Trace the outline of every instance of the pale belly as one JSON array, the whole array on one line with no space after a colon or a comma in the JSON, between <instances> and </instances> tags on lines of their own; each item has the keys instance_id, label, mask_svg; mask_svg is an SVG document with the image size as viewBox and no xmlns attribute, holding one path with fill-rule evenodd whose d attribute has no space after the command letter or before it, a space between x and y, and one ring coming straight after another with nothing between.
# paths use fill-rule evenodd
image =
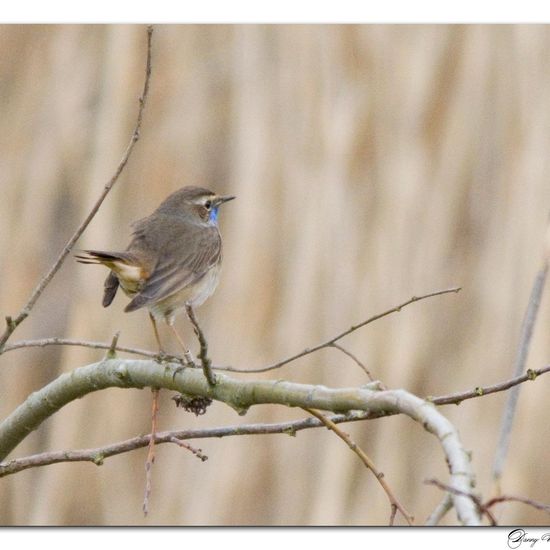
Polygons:
<instances>
[{"instance_id":1,"label":"pale belly","mask_svg":"<svg viewBox=\"0 0 550 550\"><path fill-rule=\"evenodd\" d=\"M155 318L165 319L171 325L175 317L180 310L184 309L187 304L193 307L198 307L212 295L218 285L221 266L221 263L212 268L198 281L194 284L184 288L161 301L147 307Z\"/></svg>"}]
</instances>

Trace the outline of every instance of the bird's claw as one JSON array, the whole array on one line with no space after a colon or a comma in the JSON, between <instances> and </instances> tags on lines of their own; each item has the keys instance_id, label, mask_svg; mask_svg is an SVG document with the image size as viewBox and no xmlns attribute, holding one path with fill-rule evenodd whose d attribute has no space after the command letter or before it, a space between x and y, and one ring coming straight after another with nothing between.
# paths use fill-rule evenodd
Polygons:
<instances>
[{"instance_id":1,"label":"bird's claw","mask_svg":"<svg viewBox=\"0 0 550 550\"><path fill-rule=\"evenodd\" d=\"M174 381L177 374L182 371L185 370L186 366L179 366L174 368L172 376L172 381Z\"/></svg>"},{"instance_id":2,"label":"bird's claw","mask_svg":"<svg viewBox=\"0 0 550 550\"><path fill-rule=\"evenodd\" d=\"M197 366L194 361L192 354L188 351L184 354L182 361L183 364L175 368L173 372L173 380L175 380L175 376L186 368L197 368Z\"/></svg>"},{"instance_id":3,"label":"bird's claw","mask_svg":"<svg viewBox=\"0 0 550 550\"><path fill-rule=\"evenodd\" d=\"M158 354L154 356L154 361L160 364L161 364L165 363L169 361L169 356L162 350L160 350Z\"/></svg>"}]
</instances>

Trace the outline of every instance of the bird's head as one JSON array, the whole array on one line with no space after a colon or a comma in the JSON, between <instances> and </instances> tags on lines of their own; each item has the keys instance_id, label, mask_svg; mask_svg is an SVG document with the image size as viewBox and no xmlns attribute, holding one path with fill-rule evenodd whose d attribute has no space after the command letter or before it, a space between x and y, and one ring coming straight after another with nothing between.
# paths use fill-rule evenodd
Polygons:
<instances>
[{"instance_id":1,"label":"bird's head","mask_svg":"<svg viewBox=\"0 0 550 550\"><path fill-rule=\"evenodd\" d=\"M236 196L228 196L220 195L210 190L198 187L190 186L181 189L173 193L162 203L158 209L158 213L168 213L172 215L190 215L196 218L197 220L205 223L216 224L218 217L218 210L221 204L234 199Z\"/></svg>"}]
</instances>

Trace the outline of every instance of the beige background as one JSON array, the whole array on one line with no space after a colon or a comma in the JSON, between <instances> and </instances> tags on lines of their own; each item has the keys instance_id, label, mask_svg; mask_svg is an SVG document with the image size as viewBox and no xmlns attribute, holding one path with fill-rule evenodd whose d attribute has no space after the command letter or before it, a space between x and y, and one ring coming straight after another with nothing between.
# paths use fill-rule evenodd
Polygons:
<instances>
[{"instance_id":1,"label":"beige background","mask_svg":"<svg viewBox=\"0 0 550 550\"><path fill-rule=\"evenodd\" d=\"M257 368L324 340L351 325L416 295L460 284L463 292L416 304L347 338L343 343L391 388L403 387L421 396L440 395L509 378L522 317L541 255L550 198L550 28L543 26L306 26L189 26L158 26L155 31L152 85L140 140L124 174L77 246L119 250L127 245L130 222L150 213L167 194L184 185L196 184L239 196L222 210L221 225L226 251L219 290L199 311L215 363ZM143 26L68 26L0 26L0 314L16 314L112 175L133 129L143 77L146 32ZM383 492L353 453L324 429L287 436L240 437L196 442L210 458L205 464L177 446L160 446L155 466L150 517L142 516L145 450L109 459L100 469L90 464L63 464L28 471L0 480L0 524L370 525L387 523L390 508ZM107 341L121 329L120 344L155 348L146 312L123 314L123 295L107 310L100 306L105 269L79 265L70 257L12 340L56 336ZM443 456L433 437L405 418L394 417L346 427L378 465L403 503L423 522L442 495L422 482L429 477L446 478ZM149 431L150 391L111 389L74 402L45 423L10 456L104 445ZM505 492L549 501L547 378L523 387L503 484ZM9 352L0 358L0 415L8 415L27 395L62 373L102 358L100 350L49 348ZM501 394L442 409L459 429L466 448L471 449L480 491L491 497L491 468L504 398ZM364 373L335 349L316 354L265 376L340 387L365 383ZM160 430L301 418L300 412L276 406L256 407L244 418L219 403L198 419L173 408L170 392L162 392ZM528 366L536 369L548 362L549 297L545 295ZM518 503L501 506L497 515L502 523L542 524L549 518ZM189 336L189 325L181 318L178 326Z\"/></svg>"}]
</instances>

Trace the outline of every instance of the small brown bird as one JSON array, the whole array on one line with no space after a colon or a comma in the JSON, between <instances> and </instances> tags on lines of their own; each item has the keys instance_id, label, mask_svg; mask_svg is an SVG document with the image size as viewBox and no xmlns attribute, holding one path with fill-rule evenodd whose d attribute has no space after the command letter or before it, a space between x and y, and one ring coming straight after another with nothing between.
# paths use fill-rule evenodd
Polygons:
<instances>
[{"instance_id":1,"label":"small brown bird","mask_svg":"<svg viewBox=\"0 0 550 550\"><path fill-rule=\"evenodd\" d=\"M153 214L133 224L133 237L125 252L115 252L95 250L86 250L76 257L81 264L103 264L111 270L104 284L103 306L107 308L112 302L119 287L132 299L123 311L130 312L144 307L148 308L159 348L163 352L156 324L156 319L164 319L184 349L185 358L189 362L190 353L173 326L176 314L186 307L200 306L214 291L218 283L222 258L222 242L218 227L218 210L220 205L235 198L234 196L221 196L207 189L196 187L185 187L168 196Z\"/></svg>"}]
</instances>

